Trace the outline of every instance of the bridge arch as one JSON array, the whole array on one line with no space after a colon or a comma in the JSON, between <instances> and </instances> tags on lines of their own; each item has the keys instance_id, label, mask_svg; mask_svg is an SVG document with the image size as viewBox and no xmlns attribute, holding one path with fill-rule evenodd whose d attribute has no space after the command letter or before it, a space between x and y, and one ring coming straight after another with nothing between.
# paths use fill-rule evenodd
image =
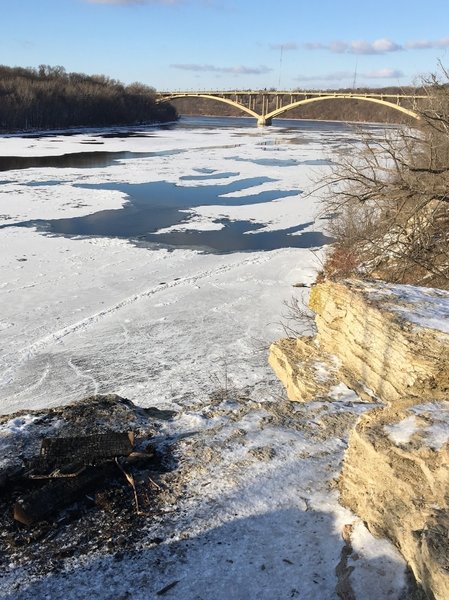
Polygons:
<instances>
[{"instance_id":1,"label":"bridge arch","mask_svg":"<svg viewBox=\"0 0 449 600\"><path fill-rule=\"evenodd\" d=\"M196 93L192 94L184 93L182 94L175 94L168 96L163 97L160 101L167 101L174 100L180 98L185 98L190 97L197 98L199 97L221 102L232 106L242 111L259 120L260 119L260 115L254 111L247 107L239 103L234 101L223 97L207 94Z\"/></svg>"},{"instance_id":2,"label":"bridge arch","mask_svg":"<svg viewBox=\"0 0 449 600\"><path fill-rule=\"evenodd\" d=\"M416 119L419 120L420 118L418 114L411 110L394 103L378 98L353 95L330 95L322 96L300 100L279 108L266 114L261 118L259 116L259 124L270 124L271 120L292 109L309 103L341 98L346 99L360 100L384 105L403 113Z\"/></svg>"}]
</instances>

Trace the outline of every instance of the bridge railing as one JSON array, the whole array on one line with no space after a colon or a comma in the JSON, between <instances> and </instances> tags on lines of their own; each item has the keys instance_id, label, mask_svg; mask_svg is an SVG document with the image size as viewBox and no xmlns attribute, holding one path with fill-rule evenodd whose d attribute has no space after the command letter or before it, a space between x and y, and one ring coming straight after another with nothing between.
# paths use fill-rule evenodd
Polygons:
<instances>
[{"instance_id":1,"label":"bridge railing","mask_svg":"<svg viewBox=\"0 0 449 600\"><path fill-rule=\"evenodd\" d=\"M404 94L400 93L393 94L378 92L358 92L355 90L351 92L342 92L307 90L278 90L280 91L260 89L262 90L183 90L160 91L156 94L160 96L172 96L176 95L189 96L211 95L216 96L230 96L237 95L241 96L248 95L295 96L337 97L341 97L345 98L350 97L402 98L413 99L427 99L429 96L417 94Z\"/></svg>"}]
</instances>

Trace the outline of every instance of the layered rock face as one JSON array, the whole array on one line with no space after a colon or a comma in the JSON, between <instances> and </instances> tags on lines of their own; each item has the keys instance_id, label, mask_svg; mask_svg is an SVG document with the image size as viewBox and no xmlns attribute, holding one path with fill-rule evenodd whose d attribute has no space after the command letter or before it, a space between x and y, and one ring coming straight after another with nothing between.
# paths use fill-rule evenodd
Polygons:
<instances>
[{"instance_id":1,"label":"layered rock face","mask_svg":"<svg viewBox=\"0 0 449 600\"><path fill-rule=\"evenodd\" d=\"M391 539L404 556L429 598L440 600L449 599L449 454L448 449L449 427L449 402L429 403L407 407L399 411L391 408L377 409L361 418L351 434L339 483L342 503L350 508L363 519L373 533Z\"/></svg>"},{"instance_id":2,"label":"layered rock face","mask_svg":"<svg viewBox=\"0 0 449 600\"><path fill-rule=\"evenodd\" d=\"M392 402L410 397L435 399L449 392L449 296L447 292L407 286L355 281L340 283L328 282L316 285L311 291L310 306L316 314L317 341L323 350L338 357L342 366L343 378L346 370L349 380L359 381L372 390L376 396L383 400Z\"/></svg>"},{"instance_id":3,"label":"layered rock face","mask_svg":"<svg viewBox=\"0 0 449 600\"><path fill-rule=\"evenodd\" d=\"M304 402L317 396L332 397L332 387L339 379L358 393L381 401L385 405L362 416L351 435L339 484L342 502L358 514L374 533L390 538L403 554L428 597L443 600L449 597L449 293L432 289L349 280L342 282L326 282L318 284L311 290L310 305L316 314L317 336L313 338L277 341L270 350L270 363L286 386L290 399Z\"/></svg>"}]
</instances>

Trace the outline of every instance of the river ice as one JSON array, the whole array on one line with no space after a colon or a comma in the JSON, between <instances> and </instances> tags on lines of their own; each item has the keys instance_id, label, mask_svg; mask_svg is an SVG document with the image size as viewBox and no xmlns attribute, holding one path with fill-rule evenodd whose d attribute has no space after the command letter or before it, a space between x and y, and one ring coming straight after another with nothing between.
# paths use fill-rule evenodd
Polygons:
<instances>
[{"instance_id":1,"label":"river ice","mask_svg":"<svg viewBox=\"0 0 449 600\"><path fill-rule=\"evenodd\" d=\"M0 584L2 598L151 598L168 583L179 582L164 595L176 599L337 599L338 573L345 547L341 533L343 525L355 525L348 579L358 600L399 599L406 583L404 562L387 541L374 540L354 515L339 505L333 482L339 470L349 428L366 406L344 388L332 400L299 407L285 400L283 389L267 365L267 345L283 335L284 301L307 295L307 289L292 286L311 284L320 265L323 248L281 248L270 251L211 253L203 249L150 247L125 238L49 235L30 227L1 228L0 414L66 404L95 393L116 393L140 405L176 409L179 418L165 426L170 434L196 431L197 448L214 448L214 455L205 465L186 440L179 445L192 462L192 476L181 504L181 514L167 516L165 543L156 547L150 543L135 556L118 561L105 553L67 562L62 572L37 577L30 565L8 565ZM74 187L79 184L167 182L193 187L210 184L222 172L228 182L263 176L272 180L232 196L276 190L297 190L297 194L261 204L199 206L189 211L190 221L173 227L208 231L221 228L220 219L258 221L266 232L307 224L305 231L324 231L325 222L319 219L319 197L308 194L337 151L353 148L355 133L346 128L325 127L301 129L202 128L153 129L136 136L100 137L94 132L36 138L0 137L0 156L53 156L89 150L151 152L152 156L118 160L105 167L32 168L3 171L0 183L0 226L38 219L70 218L120 208L128 201L119 191ZM11 430L2 428L0 438L10 443Z\"/></svg>"}]
</instances>

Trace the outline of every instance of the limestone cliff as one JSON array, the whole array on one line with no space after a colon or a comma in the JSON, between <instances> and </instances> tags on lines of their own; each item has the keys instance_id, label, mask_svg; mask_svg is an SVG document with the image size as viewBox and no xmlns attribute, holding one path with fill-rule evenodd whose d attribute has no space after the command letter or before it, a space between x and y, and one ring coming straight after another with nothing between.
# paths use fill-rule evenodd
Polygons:
<instances>
[{"instance_id":1,"label":"limestone cliff","mask_svg":"<svg viewBox=\"0 0 449 600\"><path fill-rule=\"evenodd\" d=\"M338 357L349 378L360 381L371 389L375 395L385 401L395 401L410 395L422 399L445 395L449 389L449 293L436 290L408 286L356 281L347 281L343 283L326 282L315 286L311 291L310 306L316 312L317 340L323 350Z\"/></svg>"},{"instance_id":2,"label":"limestone cliff","mask_svg":"<svg viewBox=\"0 0 449 600\"><path fill-rule=\"evenodd\" d=\"M361 418L351 434L339 483L342 502L360 516L374 534L390 538L399 549L430 599L445 600L449 597L449 453L448 449L449 427L449 402L432 403L428 402L399 410L390 408L377 409Z\"/></svg>"},{"instance_id":3,"label":"limestone cliff","mask_svg":"<svg viewBox=\"0 0 449 600\"><path fill-rule=\"evenodd\" d=\"M373 396L392 402L408 397L435 399L447 395L449 387L449 292L424 288L348 280L342 283L326 282L318 284L311 289L310 306L316 314L317 335L315 339L282 340L273 344L270 350L270 362L279 377L288 389L290 400L308 400L312 396L313 372L307 367L310 362L320 362L325 364L331 372L335 370L335 364L340 364L339 377L354 389L371 390ZM305 384L297 382L307 370L308 392L304 390Z\"/></svg>"},{"instance_id":4,"label":"limestone cliff","mask_svg":"<svg viewBox=\"0 0 449 600\"><path fill-rule=\"evenodd\" d=\"M339 484L342 502L358 514L373 532L390 538L403 554L428 597L443 600L449 597L449 292L424 288L350 280L342 282L322 282L312 288L309 306L314 310L317 332L315 338L281 340L271 346L270 363L286 387L290 399L306 401L316 397L332 397L332 388L340 379L362 396L380 400L384 408L375 408L361 418L351 434Z\"/></svg>"}]
</instances>

